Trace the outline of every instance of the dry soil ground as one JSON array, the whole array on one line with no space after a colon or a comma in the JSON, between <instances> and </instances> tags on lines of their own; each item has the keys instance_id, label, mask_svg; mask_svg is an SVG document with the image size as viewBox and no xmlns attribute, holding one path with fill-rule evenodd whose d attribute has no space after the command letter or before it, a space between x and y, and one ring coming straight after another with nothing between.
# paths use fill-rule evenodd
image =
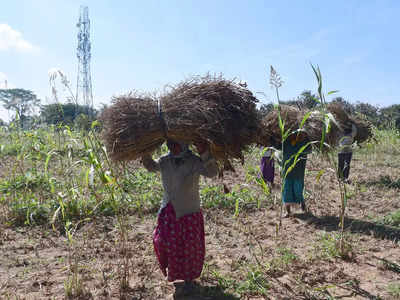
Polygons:
<instances>
[{"instance_id":1,"label":"dry soil ground","mask_svg":"<svg viewBox=\"0 0 400 300\"><path fill-rule=\"evenodd\" d=\"M76 268L75 289L80 286L82 292L76 299L319 299L396 299L396 287L400 288L400 227L385 225L378 222L391 213L400 209L399 189L382 183L382 176L388 176L393 179L400 179L400 162L390 153L383 157L377 153L366 155L356 155L352 163L351 177L352 181L348 188L350 197L346 213L345 229L346 253L341 258L337 246L340 200L340 196L334 173L325 161L311 156L307 165L306 196L310 214L297 213L293 218L284 219L279 229L279 184L271 196L258 194L263 204L261 208L251 206L241 209L237 218L233 217L233 209L204 209L206 224L206 255L204 271L192 295L180 296L180 283L168 283L160 272L153 252L151 235L156 221L156 212L146 212L141 215L126 215L127 236L125 244L121 242L121 233L116 217L104 217L81 223L74 232L73 245L69 246L66 235L46 226L34 227L11 227L4 225L0 229L0 299L64 299L66 291L75 283L70 271ZM231 189L234 185L251 188L254 183L246 180L247 165L237 167L237 173L232 175L226 174L224 180ZM321 168L327 170L317 182L316 178ZM247 162L256 166L258 161L254 158ZM220 184L207 180L204 184ZM123 289L124 279L128 280Z\"/></svg>"}]
</instances>

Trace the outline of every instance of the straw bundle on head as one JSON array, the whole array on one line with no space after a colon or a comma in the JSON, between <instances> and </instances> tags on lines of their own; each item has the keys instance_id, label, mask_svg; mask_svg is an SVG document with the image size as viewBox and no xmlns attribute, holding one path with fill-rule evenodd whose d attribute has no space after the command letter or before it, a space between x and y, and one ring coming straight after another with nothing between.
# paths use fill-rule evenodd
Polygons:
<instances>
[{"instance_id":1,"label":"straw bundle on head","mask_svg":"<svg viewBox=\"0 0 400 300\"><path fill-rule=\"evenodd\" d=\"M284 124L285 130L290 129L294 130L298 128L298 121L300 110L292 106L284 105L279 105L279 107L266 115L262 122L262 126L264 127L264 131L271 135L280 141L281 134L281 130L279 126L279 115L281 120Z\"/></svg>"},{"instance_id":2,"label":"straw bundle on head","mask_svg":"<svg viewBox=\"0 0 400 300\"><path fill-rule=\"evenodd\" d=\"M285 105L280 105L278 109L270 112L262 121L262 126L264 127L264 131L269 132L273 137L273 139L281 143L282 136L279 124L279 114L284 123L285 133L288 129L293 132L300 128L306 134L309 141L321 141L323 134L323 130L329 122L329 131L325 133L324 142L329 145L335 147L339 139L343 134L345 129L351 129L353 123L357 128L357 135L355 139L359 144L372 135L371 128L369 123L359 118L349 116L340 104L332 103L327 106L327 112L326 114L318 110L311 111L305 110L300 110L294 107ZM268 142L272 137L262 137ZM304 121L303 120L307 114L309 114Z\"/></svg>"},{"instance_id":3,"label":"straw bundle on head","mask_svg":"<svg viewBox=\"0 0 400 300\"><path fill-rule=\"evenodd\" d=\"M168 138L188 143L204 141L208 142L214 157L229 167L229 158L239 158L243 160L242 150L247 146L257 141L259 122L256 106L258 101L244 85L218 77L205 76L207 77L197 77L184 81L176 86L159 98L159 102L162 112L162 117L160 119L156 100L150 98L142 99L130 95L115 98L112 106L106 109L102 116L104 124L104 140L112 158L116 160L129 160L139 158L143 153L150 152L161 145L164 140Z\"/></svg>"},{"instance_id":4,"label":"straw bundle on head","mask_svg":"<svg viewBox=\"0 0 400 300\"><path fill-rule=\"evenodd\" d=\"M319 111L312 111L311 113L304 123L303 130L306 134L310 142L317 142L323 140L325 144L332 146L336 145L336 143L340 135L340 130L338 130L337 123L334 118L328 116ZM325 137L323 132L324 128L329 124L329 129L325 133ZM304 118L305 114L309 112L305 111L301 117Z\"/></svg>"},{"instance_id":5,"label":"straw bundle on head","mask_svg":"<svg viewBox=\"0 0 400 300\"><path fill-rule=\"evenodd\" d=\"M247 146L255 142L257 138L258 120L256 105L258 101L248 89L238 83L218 77L207 76L192 78L177 85L168 93L160 98L164 114L168 136L174 139L190 142L203 140L209 142L214 156L221 161L230 158L243 158L241 151Z\"/></svg>"},{"instance_id":6,"label":"straw bundle on head","mask_svg":"<svg viewBox=\"0 0 400 300\"><path fill-rule=\"evenodd\" d=\"M367 140L373 136L372 127L372 123L367 120L364 119L356 116L351 116L353 117L350 117L352 123L356 126L357 130L357 133L354 139L358 142L356 143L361 143Z\"/></svg>"},{"instance_id":7,"label":"straw bundle on head","mask_svg":"<svg viewBox=\"0 0 400 300\"><path fill-rule=\"evenodd\" d=\"M343 132L343 131L347 129L351 129L354 124L357 129L357 133L354 139L359 143L361 143L365 141L372 136L372 124L368 121L360 117L347 114L342 105L338 103L330 103L327 107L328 111L331 112L334 117L339 125L339 130Z\"/></svg>"},{"instance_id":8,"label":"straw bundle on head","mask_svg":"<svg viewBox=\"0 0 400 300\"><path fill-rule=\"evenodd\" d=\"M107 149L112 159L117 160L128 160L135 159L158 148L165 140L162 122L158 113L157 101L150 97L142 97L136 94L131 93L126 95L113 98L113 104L102 112L101 118L103 125L103 138Z\"/></svg>"},{"instance_id":9,"label":"straw bundle on head","mask_svg":"<svg viewBox=\"0 0 400 300\"><path fill-rule=\"evenodd\" d=\"M342 130L346 129L347 128L351 128L351 120L349 116L344 109L342 105L336 102L332 102L334 103L329 103L327 106L327 110L333 115L335 119L338 124L343 127Z\"/></svg>"}]
</instances>

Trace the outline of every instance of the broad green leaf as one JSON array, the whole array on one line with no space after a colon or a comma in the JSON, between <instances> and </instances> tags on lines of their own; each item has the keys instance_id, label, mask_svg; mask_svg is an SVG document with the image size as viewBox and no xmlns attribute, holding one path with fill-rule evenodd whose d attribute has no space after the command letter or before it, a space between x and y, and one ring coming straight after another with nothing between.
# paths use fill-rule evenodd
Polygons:
<instances>
[{"instance_id":1,"label":"broad green leaf","mask_svg":"<svg viewBox=\"0 0 400 300\"><path fill-rule=\"evenodd\" d=\"M325 172L325 170L320 170L317 175L316 178L317 183L319 183L320 180L322 176Z\"/></svg>"},{"instance_id":2,"label":"broad green leaf","mask_svg":"<svg viewBox=\"0 0 400 300\"><path fill-rule=\"evenodd\" d=\"M306 114L303 118L302 120L299 128L302 129L306 121L310 116L312 112L311 110L310 112L306 113Z\"/></svg>"},{"instance_id":3,"label":"broad green leaf","mask_svg":"<svg viewBox=\"0 0 400 300\"><path fill-rule=\"evenodd\" d=\"M334 94L340 91L338 90L332 90L334 91L330 91L326 94L329 95Z\"/></svg>"},{"instance_id":4,"label":"broad green leaf","mask_svg":"<svg viewBox=\"0 0 400 300\"><path fill-rule=\"evenodd\" d=\"M284 130L284 123L281 117L280 112L278 115L279 127L282 133Z\"/></svg>"},{"instance_id":5,"label":"broad green leaf","mask_svg":"<svg viewBox=\"0 0 400 300\"><path fill-rule=\"evenodd\" d=\"M48 165L50 160L52 156L55 151L54 149L52 150L47 154L45 162L45 176L48 177Z\"/></svg>"},{"instance_id":6,"label":"broad green leaf","mask_svg":"<svg viewBox=\"0 0 400 300\"><path fill-rule=\"evenodd\" d=\"M92 130L95 126L99 126L99 124L98 120L96 120L92 122L91 126Z\"/></svg>"},{"instance_id":7,"label":"broad green leaf","mask_svg":"<svg viewBox=\"0 0 400 300\"><path fill-rule=\"evenodd\" d=\"M90 168L87 168L85 174L85 185L88 186L89 186L89 178Z\"/></svg>"},{"instance_id":8,"label":"broad green leaf","mask_svg":"<svg viewBox=\"0 0 400 300\"><path fill-rule=\"evenodd\" d=\"M319 99L316 97L312 97L313 100L318 103L321 103L320 99Z\"/></svg>"}]
</instances>

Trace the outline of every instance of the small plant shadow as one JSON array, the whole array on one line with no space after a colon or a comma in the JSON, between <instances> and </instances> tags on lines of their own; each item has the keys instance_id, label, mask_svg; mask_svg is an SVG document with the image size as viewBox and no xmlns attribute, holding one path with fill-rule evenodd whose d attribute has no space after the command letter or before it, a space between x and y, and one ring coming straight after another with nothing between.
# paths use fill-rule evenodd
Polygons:
<instances>
[{"instance_id":1,"label":"small plant shadow","mask_svg":"<svg viewBox=\"0 0 400 300\"><path fill-rule=\"evenodd\" d=\"M376 300L380 300L383 299L370 293L364 289L363 290L360 286L360 282L356 280L349 280L351 281L344 283L346 284L336 285L339 287L352 293L348 294L350 295L345 295L334 298L336 299L340 299L347 298L351 297L352 298L357 295L362 297L366 299Z\"/></svg>"},{"instance_id":2,"label":"small plant shadow","mask_svg":"<svg viewBox=\"0 0 400 300\"><path fill-rule=\"evenodd\" d=\"M400 179L394 180L396 179L392 179L389 175L381 175L378 179L365 181L359 183L369 186L375 186L373 185L381 186L392 189L400 189Z\"/></svg>"},{"instance_id":3,"label":"small plant shadow","mask_svg":"<svg viewBox=\"0 0 400 300\"><path fill-rule=\"evenodd\" d=\"M344 229L352 233L356 233L368 235L383 239L389 240L396 241L400 240L400 229L395 227L378 224L372 222L360 220L348 217L345 217L344 224ZM310 214L297 214L296 216L297 218L306 222L310 225L313 225L315 228L327 231L337 231L340 220L338 216L317 216Z\"/></svg>"},{"instance_id":4,"label":"small plant shadow","mask_svg":"<svg viewBox=\"0 0 400 300\"><path fill-rule=\"evenodd\" d=\"M387 260L387 259L374 256L374 258L380 261L381 263L381 268L400 274L400 265L392 261Z\"/></svg>"},{"instance_id":5,"label":"small plant shadow","mask_svg":"<svg viewBox=\"0 0 400 300\"><path fill-rule=\"evenodd\" d=\"M175 293L173 299L178 300L239 300L241 299L229 293L225 292L221 286L204 286L200 284L196 283L192 291L187 294L183 294L183 283L175 283Z\"/></svg>"}]
</instances>

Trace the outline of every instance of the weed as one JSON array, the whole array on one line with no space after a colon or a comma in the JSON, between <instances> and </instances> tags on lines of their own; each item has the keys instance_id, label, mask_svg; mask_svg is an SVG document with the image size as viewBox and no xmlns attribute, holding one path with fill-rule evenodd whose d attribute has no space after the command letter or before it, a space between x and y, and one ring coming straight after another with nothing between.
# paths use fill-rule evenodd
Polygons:
<instances>
[{"instance_id":1,"label":"weed","mask_svg":"<svg viewBox=\"0 0 400 300\"><path fill-rule=\"evenodd\" d=\"M387 289L388 289L389 294L395 298L396 299L400 299L400 283L392 283L390 284L389 284Z\"/></svg>"},{"instance_id":2,"label":"weed","mask_svg":"<svg viewBox=\"0 0 400 300\"><path fill-rule=\"evenodd\" d=\"M122 214L119 214L117 220L118 218L118 229L119 237L117 242L118 244L118 250L120 254L120 260L119 264L118 273L119 287L120 299L125 299L126 292L129 288L129 279L131 274L130 269L130 257L128 241L128 230L127 217Z\"/></svg>"},{"instance_id":3,"label":"weed","mask_svg":"<svg viewBox=\"0 0 400 300\"><path fill-rule=\"evenodd\" d=\"M258 178L260 178L260 173L259 169L255 166L251 165L246 165L246 182L249 183L255 183Z\"/></svg>"},{"instance_id":4,"label":"weed","mask_svg":"<svg viewBox=\"0 0 400 300\"><path fill-rule=\"evenodd\" d=\"M145 208L154 209L158 207L161 200L163 194L161 184L158 175L154 173L148 172L143 168L139 168L132 173L125 171L120 184L121 189L126 193L131 195L126 199L132 206L139 210Z\"/></svg>"},{"instance_id":5,"label":"weed","mask_svg":"<svg viewBox=\"0 0 400 300\"><path fill-rule=\"evenodd\" d=\"M0 181L0 193L8 193L17 192L23 190L29 190L34 191L40 188L42 192L45 191L50 191L50 186L46 177L42 174L34 174L28 171L23 174L18 175L15 177L8 180L7 179Z\"/></svg>"},{"instance_id":6,"label":"weed","mask_svg":"<svg viewBox=\"0 0 400 300\"><path fill-rule=\"evenodd\" d=\"M291 248L283 247L278 247L276 250L276 254L277 254L271 261L267 263L266 268L268 273L276 275L281 274L283 274L290 264L292 264L295 260L299 259L298 258Z\"/></svg>"},{"instance_id":7,"label":"weed","mask_svg":"<svg viewBox=\"0 0 400 300\"><path fill-rule=\"evenodd\" d=\"M398 227L400 227L400 210L398 210L386 216L378 222L383 224Z\"/></svg>"},{"instance_id":8,"label":"weed","mask_svg":"<svg viewBox=\"0 0 400 300\"><path fill-rule=\"evenodd\" d=\"M203 271L202 276L203 279L209 278L216 282L223 290L228 290L240 295L241 298L247 295L266 295L268 290L270 287L268 283L265 275L262 271L258 266L251 266L247 271L245 278L239 282L236 280L229 277L223 275L216 270L210 266L206 265Z\"/></svg>"},{"instance_id":9,"label":"weed","mask_svg":"<svg viewBox=\"0 0 400 300\"><path fill-rule=\"evenodd\" d=\"M349 235L344 235L336 233L328 233L324 232L320 237L317 243L315 244L314 248L317 253L317 257L324 258L333 258L352 259L354 256L353 246L352 241Z\"/></svg>"},{"instance_id":10,"label":"weed","mask_svg":"<svg viewBox=\"0 0 400 300\"><path fill-rule=\"evenodd\" d=\"M64 292L66 299L77 299L75 298L84 299L88 299L91 295L86 290L84 286L83 280L79 274L80 269L79 262L79 248L76 244L74 238L74 234L76 230L77 225L73 226L71 222L67 221L65 224L65 230L67 238L68 248L68 265L69 273L67 278L64 282Z\"/></svg>"},{"instance_id":11,"label":"weed","mask_svg":"<svg viewBox=\"0 0 400 300\"><path fill-rule=\"evenodd\" d=\"M270 287L268 283L267 279L263 272L260 269L256 268L252 268L248 271L244 281L242 282L237 286L236 290L241 296L248 295L261 295L266 296L267 292Z\"/></svg>"},{"instance_id":12,"label":"weed","mask_svg":"<svg viewBox=\"0 0 400 300\"><path fill-rule=\"evenodd\" d=\"M286 266L290 264L297 259L297 257L295 253L289 248L285 247L280 247L276 250L279 255L279 261L278 265L282 265Z\"/></svg>"},{"instance_id":13,"label":"weed","mask_svg":"<svg viewBox=\"0 0 400 300\"><path fill-rule=\"evenodd\" d=\"M74 273L73 275L68 277L64 282L64 291L66 299L73 299L78 298L84 295L85 294L83 285L81 281L79 279L78 275Z\"/></svg>"},{"instance_id":14,"label":"weed","mask_svg":"<svg viewBox=\"0 0 400 300\"><path fill-rule=\"evenodd\" d=\"M222 186L218 185L219 186L204 186L200 191L200 195L202 202L202 206L206 208L231 208L233 205L229 199L224 195Z\"/></svg>"},{"instance_id":15,"label":"weed","mask_svg":"<svg viewBox=\"0 0 400 300\"><path fill-rule=\"evenodd\" d=\"M221 208L230 210L234 210L233 211L234 216L238 216L241 210L247 210L252 208L259 207L259 199L254 193L254 191L248 188L239 186L234 186L230 193L224 194L222 186L218 185L219 186L204 186L200 191L202 202L203 207L208 208Z\"/></svg>"}]
</instances>

